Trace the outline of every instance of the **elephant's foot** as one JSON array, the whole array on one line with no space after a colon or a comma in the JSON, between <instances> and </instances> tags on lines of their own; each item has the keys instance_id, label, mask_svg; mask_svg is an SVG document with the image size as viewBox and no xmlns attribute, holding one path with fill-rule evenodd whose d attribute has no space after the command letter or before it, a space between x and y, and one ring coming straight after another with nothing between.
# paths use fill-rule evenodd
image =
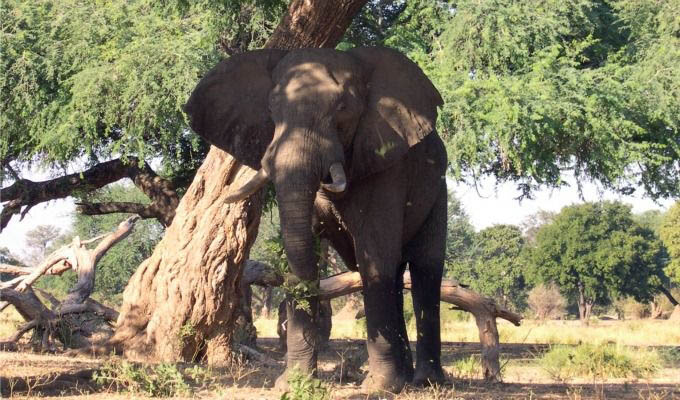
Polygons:
<instances>
[{"instance_id":1,"label":"elephant's foot","mask_svg":"<svg viewBox=\"0 0 680 400\"><path fill-rule=\"evenodd\" d=\"M276 380L275 382L274 389L278 391L285 392L289 390L288 374L286 369Z\"/></svg>"},{"instance_id":2,"label":"elephant's foot","mask_svg":"<svg viewBox=\"0 0 680 400\"><path fill-rule=\"evenodd\" d=\"M447 381L445 374L440 365L434 365L431 363L417 363L415 374L412 382L414 386L419 386L438 385L445 384Z\"/></svg>"},{"instance_id":3,"label":"elephant's foot","mask_svg":"<svg viewBox=\"0 0 680 400\"><path fill-rule=\"evenodd\" d=\"M362 383L362 391L369 393L382 392L386 392L396 394L400 392L404 387L406 383L405 377L396 373L380 373L371 371L367 376Z\"/></svg>"}]
</instances>

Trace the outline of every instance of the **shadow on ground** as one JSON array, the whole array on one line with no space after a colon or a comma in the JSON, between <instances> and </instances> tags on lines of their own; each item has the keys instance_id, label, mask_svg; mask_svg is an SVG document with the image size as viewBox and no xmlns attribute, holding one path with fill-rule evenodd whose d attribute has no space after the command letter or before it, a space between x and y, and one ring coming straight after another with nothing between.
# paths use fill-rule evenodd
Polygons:
<instances>
[{"instance_id":1,"label":"shadow on ground","mask_svg":"<svg viewBox=\"0 0 680 400\"><path fill-rule=\"evenodd\" d=\"M365 346L363 340L333 340L320 352L319 367L319 377L332 386L332 398L345 399L383 399L387 398L408 399L534 399L538 398L601 399L680 399L680 377L671 383L632 381L625 382L547 383L538 382L524 383L517 379L513 382L491 384L478 379L452 379L450 384L434 388L408 388L398 396L387 394L368 396L360 391L359 385L366 371L365 363L366 359ZM103 366L106 360L21 353L0 352L0 388L3 397L13 396L71 396L76 399L84 395L106 398L117 395L111 388L96 384L92 377L95 371ZM264 399L278 399L281 394L272 389L274 380L284 369L283 352L278 349L278 339L259 339L258 344L259 350L268 360L267 364L257 361L210 369L212 384L200 386L191 385L193 398ZM549 345L521 344L504 344L501 351L505 360L526 360L535 358L549 349ZM444 343L443 348L443 363L446 365L479 353L479 345L472 343ZM179 370L187 372L194 364L179 364Z\"/></svg>"}]
</instances>

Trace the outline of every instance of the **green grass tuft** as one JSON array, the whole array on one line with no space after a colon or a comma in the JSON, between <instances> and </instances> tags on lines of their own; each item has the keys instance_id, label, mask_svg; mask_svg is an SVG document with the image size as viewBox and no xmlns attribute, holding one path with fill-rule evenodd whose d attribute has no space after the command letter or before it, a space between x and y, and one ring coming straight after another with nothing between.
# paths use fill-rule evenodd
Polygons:
<instances>
[{"instance_id":1,"label":"green grass tuft","mask_svg":"<svg viewBox=\"0 0 680 400\"><path fill-rule=\"evenodd\" d=\"M562 381L577 377L600 378L628 378L633 377L638 378L651 376L657 372L662 362L661 358L656 351L637 348L635 349L621 346L582 344L576 347L564 346L555 346L542 357L539 362L540 366L554 379Z\"/></svg>"}]
</instances>

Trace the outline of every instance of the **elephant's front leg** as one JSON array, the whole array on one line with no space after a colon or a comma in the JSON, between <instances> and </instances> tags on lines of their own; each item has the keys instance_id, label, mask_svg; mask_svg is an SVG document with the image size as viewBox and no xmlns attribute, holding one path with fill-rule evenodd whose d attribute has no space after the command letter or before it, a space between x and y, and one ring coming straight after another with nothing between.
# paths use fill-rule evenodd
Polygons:
<instances>
[{"instance_id":1,"label":"elephant's front leg","mask_svg":"<svg viewBox=\"0 0 680 400\"><path fill-rule=\"evenodd\" d=\"M403 315L403 288L402 269L398 267L398 262L389 257L382 258L377 256L372 257L364 251L364 257L360 257L359 265L364 287L364 303L367 326L367 346L369 357L369 374L363 384L364 389L371 391L379 390L398 393L413 376L413 367L411 353ZM361 255L362 251L358 249L357 253Z\"/></svg>"},{"instance_id":2,"label":"elephant's front leg","mask_svg":"<svg viewBox=\"0 0 680 400\"><path fill-rule=\"evenodd\" d=\"M288 387L288 376L293 370L304 374L316 375L317 359L317 351L318 329L315 316L317 316L319 304L318 297L310 297L300 300L294 298L289 295L286 298L286 310L287 314L286 331L287 348L286 359L286 371L277 380L275 385L277 389L286 390Z\"/></svg>"}]
</instances>

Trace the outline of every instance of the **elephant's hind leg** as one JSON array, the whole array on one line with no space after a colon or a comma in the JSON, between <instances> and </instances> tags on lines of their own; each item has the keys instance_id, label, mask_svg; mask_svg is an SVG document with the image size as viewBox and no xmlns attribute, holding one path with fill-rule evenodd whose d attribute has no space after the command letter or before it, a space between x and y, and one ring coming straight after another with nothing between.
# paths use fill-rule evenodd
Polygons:
<instances>
[{"instance_id":1,"label":"elephant's hind leg","mask_svg":"<svg viewBox=\"0 0 680 400\"><path fill-rule=\"evenodd\" d=\"M446 380L441 365L440 306L440 290L444 263L446 239L447 195L445 186L439 195L433 208L420 231L408 244L406 251L412 283L412 295L417 328L416 367L413 382L415 385L441 383Z\"/></svg>"}]
</instances>

